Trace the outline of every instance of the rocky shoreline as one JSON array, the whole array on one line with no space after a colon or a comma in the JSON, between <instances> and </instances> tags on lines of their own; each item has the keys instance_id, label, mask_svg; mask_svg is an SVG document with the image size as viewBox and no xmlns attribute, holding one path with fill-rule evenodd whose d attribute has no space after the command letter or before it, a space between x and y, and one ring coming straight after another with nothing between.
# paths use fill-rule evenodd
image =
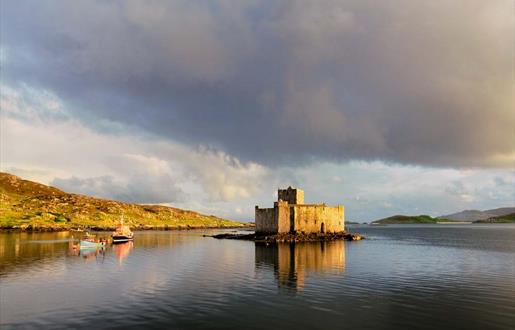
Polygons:
<instances>
[{"instance_id":1,"label":"rocky shoreline","mask_svg":"<svg viewBox=\"0 0 515 330\"><path fill-rule=\"evenodd\" d=\"M271 235L259 234L254 233L248 234L236 234L226 233L214 235L205 235L203 236L212 237L218 239L226 239L247 240L257 242L263 242L267 243L276 242L287 242L291 243L300 242L313 242L322 241L343 240L356 241L366 239L362 235L345 232L339 232L337 233L297 233L293 234L291 233Z\"/></svg>"},{"instance_id":2,"label":"rocky shoreline","mask_svg":"<svg viewBox=\"0 0 515 330\"><path fill-rule=\"evenodd\" d=\"M0 227L0 232L47 232L86 231L114 231L116 227L99 227L95 226L82 228L83 227L54 226L40 225L38 226L28 225L26 226L6 226ZM253 228L255 227L250 225L242 226L201 226L203 225L196 226L192 225L174 226L165 225L161 226L143 226L131 226L131 229L135 231L152 230L184 230L207 229L240 229Z\"/></svg>"}]
</instances>

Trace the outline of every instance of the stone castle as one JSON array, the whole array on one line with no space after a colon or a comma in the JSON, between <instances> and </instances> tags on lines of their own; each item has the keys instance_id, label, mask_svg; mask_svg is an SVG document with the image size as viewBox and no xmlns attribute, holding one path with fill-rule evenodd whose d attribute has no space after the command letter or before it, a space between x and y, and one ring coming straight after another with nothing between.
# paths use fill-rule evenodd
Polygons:
<instances>
[{"instance_id":1,"label":"stone castle","mask_svg":"<svg viewBox=\"0 0 515 330\"><path fill-rule=\"evenodd\" d=\"M317 233L340 232L344 231L344 206L340 205L333 207L322 204L304 204L304 190L289 187L286 189L278 189L278 201L274 202L274 208L263 208L255 207L255 217L256 233L265 234L292 233L300 232L307 233Z\"/></svg>"}]
</instances>

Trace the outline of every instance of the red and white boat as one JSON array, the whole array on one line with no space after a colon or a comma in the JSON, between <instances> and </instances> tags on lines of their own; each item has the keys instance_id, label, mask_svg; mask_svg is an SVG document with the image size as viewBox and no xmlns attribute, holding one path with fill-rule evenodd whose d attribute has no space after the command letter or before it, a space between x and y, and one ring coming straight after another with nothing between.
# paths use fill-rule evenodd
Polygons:
<instances>
[{"instance_id":1,"label":"red and white boat","mask_svg":"<svg viewBox=\"0 0 515 330\"><path fill-rule=\"evenodd\" d=\"M113 233L111 237L112 237L112 243L121 243L125 242L132 241L134 235L132 231L130 230L129 226L125 225L124 224L123 217L120 222L116 227L116 229Z\"/></svg>"}]
</instances>

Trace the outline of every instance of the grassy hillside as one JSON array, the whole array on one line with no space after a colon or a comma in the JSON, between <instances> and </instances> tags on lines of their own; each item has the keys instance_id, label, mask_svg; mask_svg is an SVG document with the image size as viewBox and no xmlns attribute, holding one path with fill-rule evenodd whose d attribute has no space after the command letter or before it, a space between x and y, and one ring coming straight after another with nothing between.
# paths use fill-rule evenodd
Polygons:
<instances>
[{"instance_id":1,"label":"grassy hillside","mask_svg":"<svg viewBox=\"0 0 515 330\"><path fill-rule=\"evenodd\" d=\"M123 214L126 223L135 229L167 228L172 229L224 227L236 227L249 225L189 211L166 206L131 204L63 192L59 189L23 179L7 173L0 172L0 228L5 229L44 230L65 230L75 228L106 229L112 230Z\"/></svg>"},{"instance_id":2,"label":"grassy hillside","mask_svg":"<svg viewBox=\"0 0 515 330\"><path fill-rule=\"evenodd\" d=\"M371 223L380 224L424 224L442 222L453 222L445 219L436 218L426 215L410 216L400 215L396 215L375 221Z\"/></svg>"},{"instance_id":3,"label":"grassy hillside","mask_svg":"<svg viewBox=\"0 0 515 330\"><path fill-rule=\"evenodd\" d=\"M515 213L513 213L509 214L500 216L492 217L487 219L479 220L478 220L473 223L515 223Z\"/></svg>"}]
</instances>

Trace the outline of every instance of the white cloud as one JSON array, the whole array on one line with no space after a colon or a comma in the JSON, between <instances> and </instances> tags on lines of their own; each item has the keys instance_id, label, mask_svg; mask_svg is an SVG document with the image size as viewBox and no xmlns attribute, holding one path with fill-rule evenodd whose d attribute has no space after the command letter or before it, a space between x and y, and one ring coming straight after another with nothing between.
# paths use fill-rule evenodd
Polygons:
<instances>
[{"instance_id":1,"label":"white cloud","mask_svg":"<svg viewBox=\"0 0 515 330\"><path fill-rule=\"evenodd\" d=\"M420 214L441 215L472 208L483 209L515 205L515 173L509 170L489 169L463 170L389 164L378 162L353 162L342 164L327 162L314 164L297 170L297 178L300 186L306 187L306 200L312 202L326 201L333 204L343 203L346 207L346 215L349 220L373 220L395 214ZM344 184L331 180L335 175L342 178Z\"/></svg>"},{"instance_id":2,"label":"white cloud","mask_svg":"<svg viewBox=\"0 0 515 330\"><path fill-rule=\"evenodd\" d=\"M344 181L343 180L341 176L336 176L338 175L332 177L332 181L340 183Z\"/></svg>"},{"instance_id":3,"label":"white cloud","mask_svg":"<svg viewBox=\"0 0 515 330\"><path fill-rule=\"evenodd\" d=\"M170 172L170 168L168 163L166 160L160 159L156 157L151 156L147 156L140 154L126 154L122 156L127 157L127 161L132 161L140 164L143 170L148 172L153 175L162 175L166 174Z\"/></svg>"}]
</instances>

